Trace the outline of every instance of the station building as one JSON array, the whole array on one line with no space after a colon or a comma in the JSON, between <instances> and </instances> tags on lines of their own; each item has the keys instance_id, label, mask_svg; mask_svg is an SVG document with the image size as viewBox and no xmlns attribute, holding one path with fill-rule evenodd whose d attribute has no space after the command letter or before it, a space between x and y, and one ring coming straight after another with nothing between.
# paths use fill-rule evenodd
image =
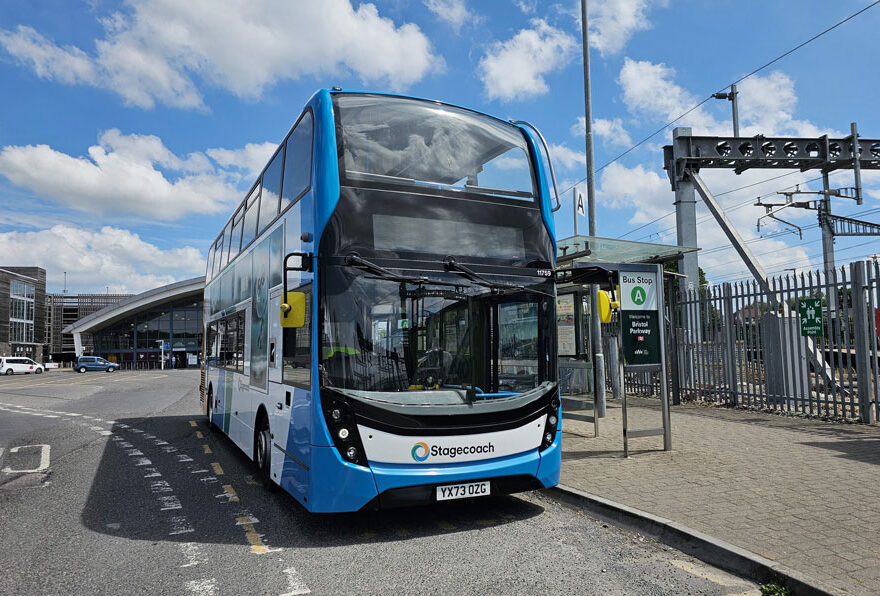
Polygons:
<instances>
[{"instance_id":1,"label":"station building","mask_svg":"<svg viewBox=\"0 0 880 596\"><path fill-rule=\"evenodd\" d=\"M22 356L38 360L43 359L43 347L46 342L45 304L46 298L46 271L38 267L24 267L0 266L0 355Z\"/></svg>"},{"instance_id":2,"label":"station building","mask_svg":"<svg viewBox=\"0 0 880 596\"><path fill-rule=\"evenodd\" d=\"M61 331L72 335L77 356L86 353L100 356L119 364L122 369L141 369L158 368L164 355L166 367L177 368L196 367L200 364L203 328L203 301L205 277L197 277L156 288L124 299L76 321ZM86 350L88 339L91 344L91 351Z\"/></svg>"}]
</instances>

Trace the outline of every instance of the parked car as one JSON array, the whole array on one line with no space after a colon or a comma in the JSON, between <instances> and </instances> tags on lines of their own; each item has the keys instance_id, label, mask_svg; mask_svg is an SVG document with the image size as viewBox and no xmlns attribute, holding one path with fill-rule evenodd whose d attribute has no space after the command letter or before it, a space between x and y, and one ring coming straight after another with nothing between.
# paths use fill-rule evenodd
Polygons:
<instances>
[{"instance_id":1,"label":"parked car","mask_svg":"<svg viewBox=\"0 0 880 596\"><path fill-rule=\"evenodd\" d=\"M0 370L4 375L19 374L30 374L28 373L41 374L44 370L44 366L29 358L21 357L2 357L0 360Z\"/></svg>"},{"instance_id":2,"label":"parked car","mask_svg":"<svg viewBox=\"0 0 880 596\"><path fill-rule=\"evenodd\" d=\"M105 371L109 373L113 372L119 368L117 364L100 357L90 356L82 356L77 359L75 370L80 373L84 373L89 370L98 370Z\"/></svg>"}]
</instances>

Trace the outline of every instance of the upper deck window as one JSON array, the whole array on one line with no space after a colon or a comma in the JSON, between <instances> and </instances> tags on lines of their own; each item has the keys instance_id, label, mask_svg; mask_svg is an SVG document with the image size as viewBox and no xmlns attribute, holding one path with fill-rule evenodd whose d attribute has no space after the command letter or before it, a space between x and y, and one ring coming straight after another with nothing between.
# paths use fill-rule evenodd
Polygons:
<instances>
[{"instance_id":1,"label":"upper deck window","mask_svg":"<svg viewBox=\"0 0 880 596\"><path fill-rule=\"evenodd\" d=\"M524 136L518 128L475 112L427 101L395 97L348 94L335 94L334 99L338 120L338 136L341 140L340 168L344 180L468 192L533 202L535 194L531 163Z\"/></svg>"}]
</instances>

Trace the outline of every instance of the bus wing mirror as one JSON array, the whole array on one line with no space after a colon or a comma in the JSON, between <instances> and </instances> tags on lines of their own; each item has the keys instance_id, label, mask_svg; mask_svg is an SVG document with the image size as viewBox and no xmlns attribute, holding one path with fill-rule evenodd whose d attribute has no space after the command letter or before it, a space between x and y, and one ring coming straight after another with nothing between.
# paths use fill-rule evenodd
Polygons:
<instances>
[{"instance_id":1,"label":"bus wing mirror","mask_svg":"<svg viewBox=\"0 0 880 596\"><path fill-rule=\"evenodd\" d=\"M305 324L306 298L305 293L301 292L287 292L284 297L284 301L281 305L280 314L281 327L286 328L302 328Z\"/></svg>"}]
</instances>

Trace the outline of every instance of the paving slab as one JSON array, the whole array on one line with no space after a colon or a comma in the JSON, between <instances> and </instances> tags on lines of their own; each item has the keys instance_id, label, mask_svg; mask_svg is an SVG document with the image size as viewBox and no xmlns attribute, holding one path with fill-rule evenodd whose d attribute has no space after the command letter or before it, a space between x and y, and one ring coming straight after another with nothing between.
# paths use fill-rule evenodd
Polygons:
<instances>
[{"instance_id":1,"label":"paving slab","mask_svg":"<svg viewBox=\"0 0 880 596\"><path fill-rule=\"evenodd\" d=\"M607 417L600 420L599 437L594 438L590 412L572 407L576 402L565 400L568 409L563 416L563 449L562 484L679 523L786 566L841 594L880 594L880 427L835 423L750 411L690 404L672 407L672 452L662 452L662 436L630 439L630 458L623 459L621 403L608 399ZM628 416L630 429L660 426L660 408L657 399L628 398Z\"/></svg>"}]
</instances>

